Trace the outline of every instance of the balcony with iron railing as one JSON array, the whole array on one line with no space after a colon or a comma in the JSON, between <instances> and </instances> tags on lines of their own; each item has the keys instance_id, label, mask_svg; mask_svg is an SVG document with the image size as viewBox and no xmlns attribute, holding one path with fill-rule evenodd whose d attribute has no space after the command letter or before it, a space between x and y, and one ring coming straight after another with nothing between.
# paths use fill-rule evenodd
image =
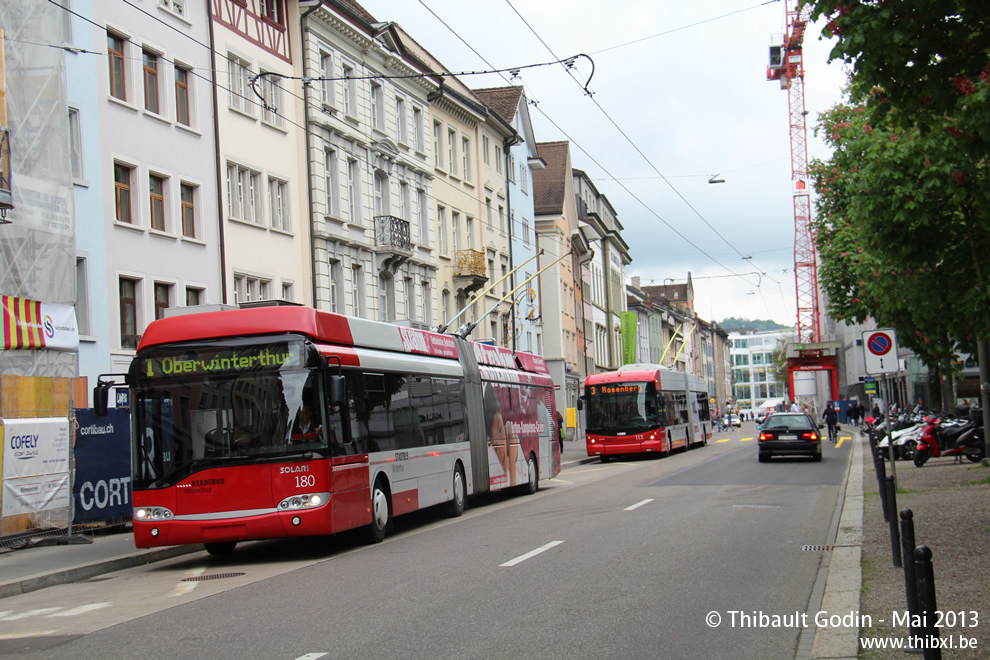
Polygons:
<instances>
[{"instance_id":1,"label":"balcony with iron railing","mask_svg":"<svg viewBox=\"0 0 990 660\"><path fill-rule=\"evenodd\" d=\"M390 215L374 216L375 234L375 248L377 253L383 257L382 269L388 268L394 272L399 265L410 258L412 254L412 249L410 237L410 222Z\"/></svg>"},{"instance_id":2,"label":"balcony with iron railing","mask_svg":"<svg viewBox=\"0 0 990 660\"><path fill-rule=\"evenodd\" d=\"M455 250L455 255L453 278L456 287L467 294L480 289L487 281L485 253L474 249Z\"/></svg>"}]
</instances>

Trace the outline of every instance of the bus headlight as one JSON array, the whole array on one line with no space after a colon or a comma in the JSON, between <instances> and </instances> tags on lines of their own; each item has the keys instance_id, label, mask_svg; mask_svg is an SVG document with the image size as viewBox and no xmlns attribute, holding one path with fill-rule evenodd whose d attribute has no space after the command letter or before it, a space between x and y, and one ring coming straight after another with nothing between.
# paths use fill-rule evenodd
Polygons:
<instances>
[{"instance_id":1,"label":"bus headlight","mask_svg":"<svg viewBox=\"0 0 990 660\"><path fill-rule=\"evenodd\" d=\"M138 507L133 510L133 520L140 522L171 520L173 518L173 514L168 508L152 506L150 507Z\"/></svg>"},{"instance_id":2,"label":"bus headlight","mask_svg":"<svg viewBox=\"0 0 990 660\"><path fill-rule=\"evenodd\" d=\"M315 508L327 502L329 498L329 493L314 493L310 494L294 495L282 500L277 506L278 511L288 511Z\"/></svg>"}]
</instances>

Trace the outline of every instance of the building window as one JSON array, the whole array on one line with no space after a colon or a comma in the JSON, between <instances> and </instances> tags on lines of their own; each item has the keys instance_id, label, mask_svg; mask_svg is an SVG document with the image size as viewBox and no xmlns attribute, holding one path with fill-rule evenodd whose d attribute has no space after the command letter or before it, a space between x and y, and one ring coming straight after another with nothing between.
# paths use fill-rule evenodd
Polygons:
<instances>
[{"instance_id":1,"label":"building window","mask_svg":"<svg viewBox=\"0 0 990 660\"><path fill-rule=\"evenodd\" d=\"M283 282L281 288L282 291L281 296L281 300L292 302L294 299L293 291L293 287L292 283L287 282Z\"/></svg>"},{"instance_id":2,"label":"building window","mask_svg":"<svg viewBox=\"0 0 990 660\"><path fill-rule=\"evenodd\" d=\"M489 230L494 230L494 218L492 205L491 198L486 197L485 201L486 209L486 219Z\"/></svg>"},{"instance_id":3,"label":"building window","mask_svg":"<svg viewBox=\"0 0 990 660\"><path fill-rule=\"evenodd\" d=\"M472 181L470 143L470 139L466 137L462 137L462 167L463 177L465 181Z\"/></svg>"},{"instance_id":4,"label":"building window","mask_svg":"<svg viewBox=\"0 0 990 660\"><path fill-rule=\"evenodd\" d=\"M361 318L365 318L365 302L364 291L365 287L364 276L364 271L361 264L354 264L352 267L352 298L351 303L353 315Z\"/></svg>"},{"instance_id":5,"label":"building window","mask_svg":"<svg viewBox=\"0 0 990 660\"><path fill-rule=\"evenodd\" d=\"M426 191L423 189L417 189L417 210L420 233L420 244L424 246L430 245L429 237L428 216L428 211Z\"/></svg>"},{"instance_id":6,"label":"building window","mask_svg":"<svg viewBox=\"0 0 990 660\"><path fill-rule=\"evenodd\" d=\"M115 196L115 218L117 222L132 224L133 220L131 210L131 176L132 168L119 163L115 163L114 168Z\"/></svg>"},{"instance_id":7,"label":"building window","mask_svg":"<svg viewBox=\"0 0 990 660\"><path fill-rule=\"evenodd\" d=\"M435 167L439 169L443 169L442 154L442 146L441 142L442 130L442 126L440 122L434 122L433 129L433 138L434 160Z\"/></svg>"},{"instance_id":8,"label":"building window","mask_svg":"<svg viewBox=\"0 0 990 660\"><path fill-rule=\"evenodd\" d=\"M320 50L321 91L322 101L325 105L333 106L335 101L334 97L333 80L333 58L331 53Z\"/></svg>"},{"instance_id":9,"label":"building window","mask_svg":"<svg viewBox=\"0 0 990 660\"><path fill-rule=\"evenodd\" d=\"M483 161L486 166L490 166L490 141L488 135L482 135L482 149Z\"/></svg>"},{"instance_id":10,"label":"building window","mask_svg":"<svg viewBox=\"0 0 990 660\"><path fill-rule=\"evenodd\" d=\"M428 325L432 325L432 303L431 286L429 280L423 280L421 285L423 308L423 321Z\"/></svg>"},{"instance_id":11,"label":"building window","mask_svg":"<svg viewBox=\"0 0 990 660\"><path fill-rule=\"evenodd\" d=\"M171 297L171 285L163 283L155 283L154 287L155 297L155 320L164 318L165 312L171 305L170 301Z\"/></svg>"},{"instance_id":12,"label":"building window","mask_svg":"<svg viewBox=\"0 0 990 660\"><path fill-rule=\"evenodd\" d=\"M520 162L520 183L521 189L523 193L528 194L528 167L526 163Z\"/></svg>"},{"instance_id":13,"label":"building window","mask_svg":"<svg viewBox=\"0 0 990 660\"><path fill-rule=\"evenodd\" d=\"M449 172L454 175L457 175L456 166L457 162L456 155L456 132L450 128L448 131L448 164Z\"/></svg>"},{"instance_id":14,"label":"building window","mask_svg":"<svg viewBox=\"0 0 990 660\"><path fill-rule=\"evenodd\" d=\"M502 172L503 151L500 146L495 146L495 168L497 173L501 174Z\"/></svg>"},{"instance_id":15,"label":"building window","mask_svg":"<svg viewBox=\"0 0 990 660\"><path fill-rule=\"evenodd\" d=\"M151 229L159 231L165 232L165 203L164 196L165 182L164 178L156 175L150 175L149 180Z\"/></svg>"},{"instance_id":16,"label":"building window","mask_svg":"<svg viewBox=\"0 0 990 660\"><path fill-rule=\"evenodd\" d=\"M122 348L136 349L140 338L137 333L137 284L135 280L120 277L119 283L120 327Z\"/></svg>"},{"instance_id":17,"label":"building window","mask_svg":"<svg viewBox=\"0 0 990 660\"><path fill-rule=\"evenodd\" d=\"M452 210L451 215L452 248L455 254L460 248L461 241L460 232L460 214Z\"/></svg>"},{"instance_id":18,"label":"building window","mask_svg":"<svg viewBox=\"0 0 990 660\"><path fill-rule=\"evenodd\" d=\"M407 144L408 140L408 130L405 105L405 100L400 97L396 97L395 102L396 124L396 138L400 144Z\"/></svg>"},{"instance_id":19,"label":"building window","mask_svg":"<svg viewBox=\"0 0 990 660\"><path fill-rule=\"evenodd\" d=\"M443 322L447 323L452 315L450 309L451 300L449 291L443 290L441 297L441 313L443 318Z\"/></svg>"},{"instance_id":20,"label":"building window","mask_svg":"<svg viewBox=\"0 0 990 660\"><path fill-rule=\"evenodd\" d=\"M70 153L71 166L71 170L73 178L79 180L84 179L85 172L82 151L82 133L79 110L74 108L69 108Z\"/></svg>"},{"instance_id":21,"label":"building window","mask_svg":"<svg viewBox=\"0 0 990 660\"><path fill-rule=\"evenodd\" d=\"M522 235L522 241L524 245L528 247L530 244L530 233L529 220L523 216L522 223L522 227L521 231Z\"/></svg>"},{"instance_id":22,"label":"building window","mask_svg":"<svg viewBox=\"0 0 990 660\"><path fill-rule=\"evenodd\" d=\"M229 107L244 113L253 115L253 103L250 99L250 79L251 75L249 63L231 54L228 57L228 99Z\"/></svg>"},{"instance_id":23,"label":"building window","mask_svg":"<svg viewBox=\"0 0 990 660\"><path fill-rule=\"evenodd\" d=\"M395 319L395 300L394 279L389 273L379 273L379 320L385 322Z\"/></svg>"},{"instance_id":24,"label":"building window","mask_svg":"<svg viewBox=\"0 0 990 660\"><path fill-rule=\"evenodd\" d=\"M342 314L346 312L343 308L343 296L344 287L342 262L337 259L329 259L330 274L329 301L329 311Z\"/></svg>"},{"instance_id":25,"label":"building window","mask_svg":"<svg viewBox=\"0 0 990 660\"><path fill-rule=\"evenodd\" d=\"M110 92L111 96L122 101L126 101L126 74L124 54L124 39L109 33L107 34L108 44L108 52L110 87Z\"/></svg>"},{"instance_id":26,"label":"building window","mask_svg":"<svg viewBox=\"0 0 990 660\"><path fill-rule=\"evenodd\" d=\"M258 0L258 9L261 16L280 26L284 26L284 15L282 7L282 0Z\"/></svg>"},{"instance_id":27,"label":"building window","mask_svg":"<svg viewBox=\"0 0 990 660\"><path fill-rule=\"evenodd\" d=\"M143 69L144 83L145 109L152 113L159 114L158 66L158 56L146 50L143 53Z\"/></svg>"},{"instance_id":28,"label":"building window","mask_svg":"<svg viewBox=\"0 0 990 660\"><path fill-rule=\"evenodd\" d=\"M202 298L202 289L187 287L186 289L185 306L196 306L201 304Z\"/></svg>"},{"instance_id":29,"label":"building window","mask_svg":"<svg viewBox=\"0 0 990 660\"><path fill-rule=\"evenodd\" d=\"M381 171L376 171L374 177L374 217L390 215L390 210L388 186L388 179L386 174Z\"/></svg>"},{"instance_id":30,"label":"building window","mask_svg":"<svg viewBox=\"0 0 990 660\"><path fill-rule=\"evenodd\" d=\"M271 228L287 232L291 230L288 201L289 190L287 182L281 180L273 177L269 177L268 182L270 209Z\"/></svg>"},{"instance_id":31,"label":"building window","mask_svg":"<svg viewBox=\"0 0 990 660\"><path fill-rule=\"evenodd\" d=\"M350 222L356 224L360 223L361 215L361 208L359 191L360 187L359 176L360 176L359 163L356 159L348 159L348 189L349 217Z\"/></svg>"},{"instance_id":32,"label":"building window","mask_svg":"<svg viewBox=\"0 0 990 660\"><path fill-rule=\"evenodd\" d=\"M437 229L438 237L437 235L438 247L440 254L447 254L447 241L446 218L446 209L442 206L437 206L437 219L438 225Z\"/></svg>"},{"instance_id":33,"label":"building window","mask_svg":"<svg viewBox=\"0 0 990 660\"><path fill-rule=\"evenodd\" d=\"M175 66L175 86L176 108L176 119L179 124L191 126L190 111L189 88L188 83L189 71L179 66Z\"/></svg>"},{"instance_id":34,"label":"building window","mask_svg":"<svg viewBox=\"0 0 990 660\"><path fill-rule=\"evenodd\" d=\"M400 204L401 208L400 212L400 216L403 220L410 221L412 217L411 212L411 201L409 185L404 181L400 183Z\"/></svg>"},{"instance_id":35,"label":"building window","mask_svg":"<svg viewBox=\"0 0 990 660\"><path fill-rule=\"evenodd\" d=\"M262 220L260 212L261 174L248 168L234 164L228 164L227 173L228 217L256 224L261 224Z\"/></svg>"},{"instance_id":36,"label":"building window","mask_svg":"<svg viewBox=\"0 0 990 660\"><path fill-rule=\"evenodd\" d=\"M265 75L260 78L261 91L263 98L262 121L267 124L279 128L283 128L285 123L284 116L278 112L282 107L282 90L278 78L272 75Z\"/></svg>"},{"instance_id":37,"label":"building window","mask_svg":"<svg viewBox=\"0 0 990 660\"><path fill-rule=\"evenodd\" d=\"M76 257L76 293L75 308L79 335L92 335L91 320L90 297L88 275L88 265L85 257Z\"/></svg>"},{"instance_id":38,"label":"building window","mask_svg":"<svg viewBox=\"0 0 990 660\"><path fill-rule=\"evenodd\" d=\"M234 278L234 303L237 304L260 300L269 300L271 293L271 281L267 279L263 279L253 276L235 273Z\"/></svg>"},{"instance_id":39,"label":"building window","mask_svg":"<svg viewBox=\"0 0 990 660\"><path fill-rule=\"evenodd\" d=\"M415 149L420 152L423 152L425 148L425 131L422 108L414 106L413 109L413 122L415 134Z\"/></svg>"},{"instance_id":40,"label":"building window","mask_svg":"<svg viewBox=\"0 0 990 660\"><path fill-rule=\"evenodd\" d=\"M337 159L336 152L332 149L326 149L324 162L325 168L325 213L329 216L339 216L339 195L337 175Z\"/></svg>"},{"instance_id":41,"label":"building window","mask_svg":"<svg viewBox=\"0 0 990 660\"><path fill-rule=\"evenodd\" d=\"M196 238L195 188L194 186L187 184L180 184L182 231L183 236L190 238Z\"/></svg>"},{"instance_id":42,"label":"building window","mask_svg":"<svg viewBox=\"0 0 990 660\"><path fill-rule=\"evenodd\" d=\"M384 106L383 88L381 84L372 82L371 87L370 103L371 121L372 127L379 130L384 130Z\"/></svg>"},{"instance_id":43,"label":"building window","mask_svg":"<svg viewBox=\"0 0 990 660\"><path fill-rule=\"evenodd\" d=\"M343 79L342 83L343 89L343 109L345 116L353 117L356 106L356 97L357 93L356 86L356 81L353 79L354 71L353 67L343 63L342 68Z\"/></svg>"}]
</instances>

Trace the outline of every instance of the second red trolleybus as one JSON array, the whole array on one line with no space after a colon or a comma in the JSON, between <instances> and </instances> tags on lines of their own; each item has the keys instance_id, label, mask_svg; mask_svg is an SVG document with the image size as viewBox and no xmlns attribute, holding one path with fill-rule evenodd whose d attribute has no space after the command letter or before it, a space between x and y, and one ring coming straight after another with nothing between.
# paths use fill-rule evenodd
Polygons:
<instances>
[{"instance_id":1,"label":"second red trolleybus","mask_svg":"<svg viewBox=\"0 0 990 660\"><path fill-rule=\"evenodd\" d=\"M651 364L629 364L616 371L589 375L586 380L584 393L578 405L585 410L586 443L588 456L600 456L603 463L618 455L644 453L668 454L675 449L685 449L706 444L712 436L712 422L710 417L709 396L704 381L693 375Z\"/></svg>"},{"instance_id":2,"label":"second red trolleybus","mask_svg":"<svg viewBox=\"0 0 990 660\"><path fill-rule=\"evenodd\" d=\"M421 330L290 305L186 314L155 321L147 327L127 376L131 399L132 439L133 531L137 547L203 543L212 554L230 553L238 541L335 533L365 526L372 541L382 541L393 517L434 505L446 505L451 515L461 515L469 495L512 487L529 493L560 471L559 443L555 441L553 382L542 357ZM109 380L97 384L97 408L105 404Z\"/></svg>"}]
</instances>

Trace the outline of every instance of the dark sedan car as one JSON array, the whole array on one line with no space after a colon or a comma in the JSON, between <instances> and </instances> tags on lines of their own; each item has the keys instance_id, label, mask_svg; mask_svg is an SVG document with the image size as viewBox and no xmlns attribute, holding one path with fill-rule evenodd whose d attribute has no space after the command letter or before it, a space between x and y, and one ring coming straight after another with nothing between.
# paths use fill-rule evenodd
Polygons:
<instances>
[{"instance_id":1,"label":"dark sedan car","mask_svg":"<svg viewBox=\"0 0 990 660\"><path fill-rule=\"evenodd\" d=\"M765 462L775 455L802 455L811 457L814 461L820 461L822 457L821 438L819 431L823 426L818 424L806 413L773 413L758 428L760 434L758 443L759 451L758 457L760 462Z\"/></svg>"}]
</instances>

